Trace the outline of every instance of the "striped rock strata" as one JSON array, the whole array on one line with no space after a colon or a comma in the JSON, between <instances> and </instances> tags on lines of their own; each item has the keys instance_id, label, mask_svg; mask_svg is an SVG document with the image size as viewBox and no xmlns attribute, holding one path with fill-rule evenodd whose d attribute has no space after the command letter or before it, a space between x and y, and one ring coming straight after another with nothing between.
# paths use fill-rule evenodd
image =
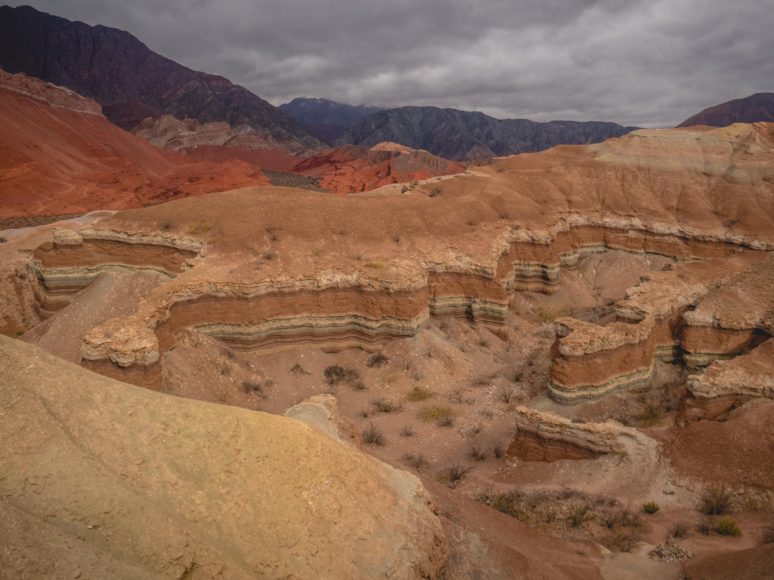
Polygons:
<instances>
[{"instance_id":1,"label":"striped rock strata","mask_svg":"<svg viewBox=\"0 0 774 580\"><path fill-rule=\"evenodd\" d=\"M497 325L503 321L513 291L556 291L561 266L572 267L582 256L611 249L665 255L684 261L762 254L774 248L774 187L767 177L774 154L771 128L765 124L713 130L645 131L594 146L557 148L543 153L501 160L496 167L476 168L460 175L426 181L406 193L399 185L345 198L284 188L256 188L232 191L119 213L80 233L82 244L71 234L37 250L34 264L46 296L64 295L82 287L106 268L149 268L166 273L171 279L144 297L133 315L108 322L87 333L82 342L83 359L102 372L143 375L142 382L154 383L162 351L173 346L176 331L193 327L234 345L252 349L308 340L324 347L365 346L394 337L410 336L431 315L465 316L478 323ZM683 157L684 168L663 154L664 147ZM730 227L717 217L725 213L738 216ZM745 208L758 207L762 212L728 207L729 199Z\"/></svg>"},{"instance_id":2,"label":"striped rock strata","mask_svg":"<svg viewBox=\"0 0 774 580\"><path fill-rule=\"evenodd\" d=\"M549 412L542 412L520 406L514 412L516 431L514 439L508 449L508 454L527 461L545 461L550 462L561 459L588 459L607 454L626 455L628 442L643 437L643 435L614 421L609 421L602 423L577 423Z\"/></svg>"},{"instance_id":3,"label":"striped rock strata","mask_svg":"<svg viewBox=\"0 0 774 580\"><path fill-rule=\"evenodd\" d=\"M772 335L772 307L771 278L774 273L774 256L770 255L684 265L678 265L673 271L656 273L647 281L627 291L627 298L616 305L616 322L602 326L569 318L558 319L555 324L557 338L553 347L549 391L552 397L561 402L576 402L599 397L617 389L644 384L649 382L655 361L684 362L693 368L705 366L714 360L732 357L748 351Z\"/></svg>"}]
</instances>

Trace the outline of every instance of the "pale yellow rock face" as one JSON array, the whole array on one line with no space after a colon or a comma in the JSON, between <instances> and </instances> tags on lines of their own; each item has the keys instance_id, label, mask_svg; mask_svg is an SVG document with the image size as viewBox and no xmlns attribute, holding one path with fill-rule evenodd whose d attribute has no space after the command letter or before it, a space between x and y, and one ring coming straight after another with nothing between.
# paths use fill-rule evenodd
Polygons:
<instances>
[{"instance_id":1,"label":"pale yellow rock face","mask_svg":"<svg viewBox=\"0 0 774 580\"><path fill-rule=\"evenodd\" d=\"M58 359L28 344L0 337L0 439L0 536L2 573L10 577L195 578L293 577L298 578L408 578L437 574L446 559L446 545L441 525L418 478L384 464L298 420L174 397L110 380Z\"/></svg>"}]
</instances>

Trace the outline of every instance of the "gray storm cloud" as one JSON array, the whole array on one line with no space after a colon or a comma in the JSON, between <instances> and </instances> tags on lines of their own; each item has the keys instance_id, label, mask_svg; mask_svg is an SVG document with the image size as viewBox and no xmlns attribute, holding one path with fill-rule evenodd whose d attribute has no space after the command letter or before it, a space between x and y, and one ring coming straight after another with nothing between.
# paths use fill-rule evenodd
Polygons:
<instances>
[{"instance_id":1,"label":"gray storm cloud","mask_svg":"<svg viewBox=\"0 0 774 580\"><path fill-rule=\"evenodd\" d=\"M42 0L21 2L62 17L129 30L152 49L191 68L225 76L276 104L298 96L318 96L351 103L366 103L386 106L431 105L481 111L502 118L605 120L629 125L670 126L712 104L774 88L774 0L545 0L541 1L467 0L315 0L132 0Z\"/></svg>"}]
</instances>

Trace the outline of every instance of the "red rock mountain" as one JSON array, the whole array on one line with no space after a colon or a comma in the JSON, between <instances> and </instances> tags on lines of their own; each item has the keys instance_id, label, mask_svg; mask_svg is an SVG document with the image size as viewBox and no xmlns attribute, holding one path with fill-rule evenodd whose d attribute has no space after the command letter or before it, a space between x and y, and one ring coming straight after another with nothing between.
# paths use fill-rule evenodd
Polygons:
<instances>
[{"instance_id":1,"label":"red rock mountain","mask_svg":"<svg viewBox=\"0 0 774 580\"><path fill-rule=\"evenodd\" d=\"M180 119L189 118L202 122L223 121L234 127L247 126L268 140L294 150L318 146L319 142L305 131L296 121L254 94L222 77L192 70L154 52L128 32L103 26L91 26L40 12L28 6L14 8L3 5L0 9L0 67L11 73L21 72L71 89L100 103L107 118L125 129L130 129L146 118L170 114Z\"/></svg>"},{"instance_id":2,"label":"red rock mountain","mask_svg":"<svg viewBox=\"0 0 774 580\"><path fill-rule=\"evenodd\" d=\"M774 93L757 93L745 98L733 100L710 107L680 123L679 127L702 125L717 126L721 127L736 123L770 122L774 121Z\"/></svg>"},{"instance_id":3,"label":"red rock mountain","mask_svg":"<svg viewBox=\"0 0 774 580\"><path fill-rule=\"evenodd\" d=\"M191 195L250 185L267 184L267 180L255 167L237 160L221 163L196 161L155 147L110 123L102 114L98 104L71 91L24 75L10 75L0 70L0 171L0 217L78 213L98 209L126 209Z\"/></svg>"}]
</instances>

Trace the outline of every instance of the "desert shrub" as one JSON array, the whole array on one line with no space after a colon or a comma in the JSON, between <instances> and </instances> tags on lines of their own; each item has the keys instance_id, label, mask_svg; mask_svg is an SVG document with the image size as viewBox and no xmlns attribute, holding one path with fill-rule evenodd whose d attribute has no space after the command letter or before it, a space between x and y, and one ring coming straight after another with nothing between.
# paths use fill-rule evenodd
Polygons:
<instances>
[{"instance_id":1,"label":"desert shrub","mask_svg":"<svg viewBox=\"0 0 774 580\"><path fill-rule=\"evenodd\" d=\"M710 535L713 530L713 526L710 520L705 518L698 524L697 529L702 535Z\"/></svg>"},{"instance_id":2,"label":"desert shrub","mask_svg":"<svg viewBox=\"0 0 774 580\"><path fill-rule=\"evenodd\" d=\"M473 468L471 467L464 466L460 464L452 464L450 467L442 471L439 475L439 480L451 488L455 488Z\"/></svg>"},{"instance_id":3,"label":"desert shrub","mask_svg":"<svg viewBox=\"0 0 774 580\"><path fill-rule=\"evenodd\" d=\"M256 394L261 397L263 397L263 388L260 382L254 381L243 381L242 385L245 393L251 394L250 393Z\"/></svg>"},{"instance_id":4,"label":"desert shrub","mask_svg":"<svg viewBox=\"0 0 774 580\"><path fill-rule=\"evenodd\" d=\"M729 536L737 536L741 535L741 531L735 519L729 516L724 516L719 518L714 527L714 531L720 535Z\"/></svg>"},{"instance_id":5,"label":"desert shrub","mask_svg":"<svg viewBox=\"0 0 774 580\"><path fill-rule=\"evenodd\" d=\"M419 413L419 418L427 422L435 422L439 425L444 426L450 426L453 422L454 412L448 405L431 405L422 408Z\"/></svg>"},{"instance_id":6,"label":"desert shrub","mask_svg":"<svg viewBox=\"0 0 774 580\"><path fill-rule=\"evenodd\" d=\"M276 228L272 227L268 227L265 229L265 233L269 240L274 242L279 241L279 230Z\"/></svg>"},{"instance_id":7,"label":"desert shrub","mask_svg":"<svg viewBox=\"0 0 774 580\"><path fill-rule=\"evenodd\" d=\"M386 399L377 399L372 401L372 404L377 411L381 413L390 413L402 410L402 407L400 404L390 401Z\"/></svg>"},{"instance_id":8,"label":"desert shrub","mask_svg":"<svg viewBox=\"0 0 774 580\"><path fill-rule=\"evenodd\" d=\"M415 402L427 400L433 396L432 391L427 388L423 386L417 385L410 390L407 395L408 401Z\"/></svg>"},{"instance_id":9,"label":"desert shrub","mask_svg":"<svg viewBox=\"0 0 774 580\"><path fill-rule=\"evenodd\" d=\"M627 509L622 508L611 510L602 516L602 522L607 528L611 529L619 527L625 527L638 528L642 526L642 521L638 515Z\"/></svg>"},{"instance_id":10,"label":"desert shrub","mask_svg":"<svg viewBox=\"0 0 774 580\"><path fill-rule=\"evenodd\" d=\"M172 227L172 223L170 220L166 219L162 221L161 221L159 225L159 228L163 231L169 231Z\"/></svg>"},{"instance_id":11,"label":"desert shrub","mask_svg":"<svg viewBox=\"0 0 774 580\"><path fill-rule=\"evenodd\" d=\"M339 365L330 365L324 370L324 374L326 382L329 386L335 386L341 383L345 383L356 390L363 390L366 388L365 384L361 381L360 374L357 370L350 368L345 368Z\"/></svg>"},{"instance_id":12,"label":"desert shrub","mask_svg":"<svg viewBox=\"0 0 774 580\"><path fill-rule=\"evenodd\" d=\"M678 538L686 538L689 534L689 527L687 523L681 522L676 522L671 528L669 533L671 537Z\"/></svg>"},{"instance_id":13,"label":"desert shrub","mask_svg":"<svg viewBox=\"0 0 774 580\"><path fill-rule=\"evenodd\" d=\"M641 539L639 532L629 529L621 530L619 529L602 539L602 543L605 547L613 551L624 552L630 552Z\"/></svg>"},{"instance_id":14,"label":"desert shrub","mask_svg":"<svg viewBox=\"0 0 774 580\"><path fill-rule=\"evenodd\" d=\"M589 511L589 506L584 504L576 507L568 514L567 521L570 526L574 528L578 528L582 526L590 516Z\"/></svg>"},{"instance_id":15,"label":"desert shrub","mask_svg":"<svg viewBox=\"0 0 774 580\"><path fill-rule=\"evenodd\" d=\"M385 443L385 439L383 434L372 422L366 429L362 431L362 439L364 443L368 445L383 446Z\"/></svg>"},{"instance_id":16,"label":"desert shrub","mask_svg":"<svg viewBox=\"0 0 774 580\"><path fill-rule=\"evenodd\" d=\"M200 235L209 232L213 227L212 223L206 222L196 222L189 225L186 231L189 235Z\"/></svg>"},{"instance_id":17,"label":"desert shrub","mask_svg":"<svg viewBox=\"0 0 774 580\"><path fill-rule=\"evenodd\" d=\"M370 368L379 367L390 362L387 356L380 352L376 352L378 353L374 353L367 359L366 366Z\"/></svg>"},{"instance_id":18,"label":"desert shrub","mask_svg":"<svg viewBox=\"0 0 774 580\"><path fill-rule=\"evenodd\" d=\"M516 401L519 394L518 390L510 388L503 388L499 393L498 397L500 401L506 404L509 404Z\"/></svg>"},{"instance_id":19,"label":"desert shrub","mask_svg":"<svg viewBox=\"0 0 774 580\"><path fill-rule=\"evenodd\" d=\"M642 426L652 426L656 424L661 418L663 414L663 410L657 406L653 404L648 404L639 416L638 419Z\"/></svg>"},{"instance_id":20,"label":"desert shrub","mask_svg":"<svg viewBox=\"0 0 774 580\"><path fill-rule=\"evenodd\" d=\"M505 455L505 451L502 445L498 444L496 444L493 448L493 453L496 458L501 458Z\"/></svg>"},{"instance_id":21,"label":"desert shrub","mask_svg":"<svg viewBox=\"0 0 774 580\"><path fill-rule=\"evenodd\" d=\"M721 484L707 486L703 491L700 500L699 507L699 511L707 515L722 515L730 511L732 503L732 494L729 488Z\"/></svg>"},{"instance_id":22,"label":"desert shrub","mask_svg":"<svg viewBox=\"0 0 774 580\"><path fill-rule=\"evenodd\" d=\"M419 470L426 468L430 464L423 455L419 454L408 453L404 455L403 454L402 459L405 464L414 469Z\"/></svg>"},{"instance_id":23,"label":"desert shrub","mask_svg":"<svg viewBox=\"0 0 774 580\"><path fill-rule=\"evenodd\" d=\"M221 365L220 370L220 374L224 376L228 375L231 373L232 369L231 365L227 362L225 362Z\"/></svg>"},{"instance_id":24,"label":"desert shrub","mask_svg":"<svg viewBox=\"0 0 774 580\"><path fill-rule=\"evenodd\" d=\"M295 363L289 370L290 374L296 375L298 376L311 374L310 372L306 370L303 366L298 363Z\"/></svg>"},{"instance_id":25,"label":"desert shrub","mask_svg":"<svg viewBox=\"0 0 774 580\"><path fill-rule=\"evenodd\" d=\"M652 515L656 513L660 510L660 506L655 502L651 501L646 503L642 505L642 511L647 514Z\"/></svg>"},{"instance_id":26,"label":"desert shrub","mask_svg":"<svg viewBox=\"0 0 774 580\"><path fill-rule=\"evenodd\" d=\"M432 188L428 194L430 198L438 196L442 191L441 188L436 186L437 187Z\"/></svg>"},{"instance_id":27,"label":"desert shrub","mask_svg":"<svg viewBox=\"0 0 774 580\"><path fill-rule=\"evenodd\" d=\"M415 432L413 428L409 426L406 426L401 429L400 435L401 437L405 437L407 438L415 436Z\"/></svg>"},{"instance_id":28,"label":"desert shrub","mask_svg":"<svg viewBox=\"0 0 774 580\"><path fill-rule=\"evenodd\" d=\"M470 453L471 458L476 461L483 461L487 459L488 453L484 450L477 446L472 446Z\"/></svg>"}]
</instances>

